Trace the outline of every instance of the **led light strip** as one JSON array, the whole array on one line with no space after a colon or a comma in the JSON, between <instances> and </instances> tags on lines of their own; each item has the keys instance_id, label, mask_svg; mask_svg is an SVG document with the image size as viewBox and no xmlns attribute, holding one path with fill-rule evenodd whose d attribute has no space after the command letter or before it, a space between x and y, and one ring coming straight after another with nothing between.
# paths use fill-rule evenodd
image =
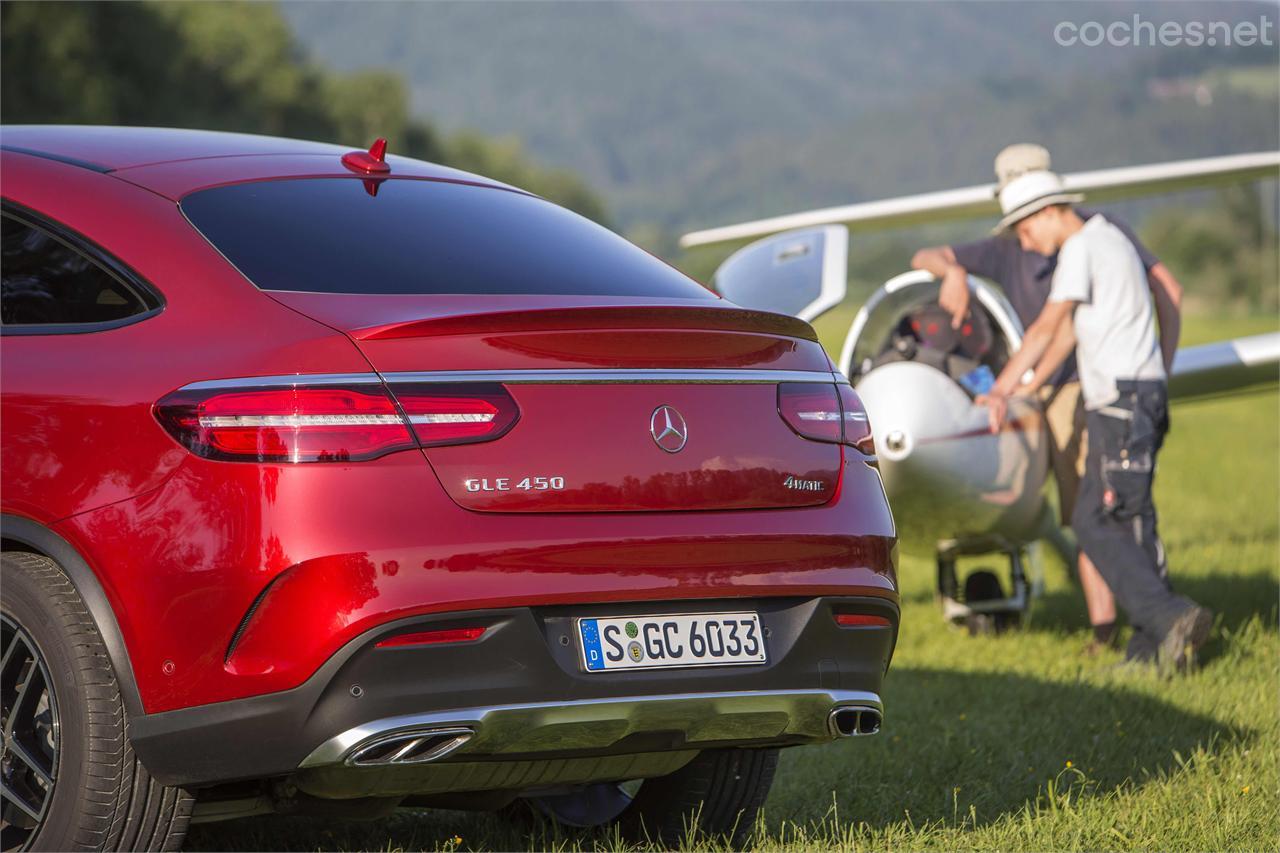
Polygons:
<instances>
[{"instance_id":1,"label":"led light strip","mask_svg":"<svg viewBox=\"0 0 1280 853\"><path fill-rule=\"evenodd\" d=\"M260 415L204 416L199 419L199 425L203 428L261 428L268 427L299 428L321 426L358 426L403 425L403 420L396 414L372 414L358 415L334 414L330 415ZM491 423L496 415L492 413L430 413L409 416L409 421L414 424L446 424Z\"/></svg>"},{"instance_id":2,"label":"led light strip","mask_svg":"<svg viewBox=\"0 0 1280 853\"><path fill-rule=\"evenodd\" d=\"M495 413L428 413L430 414L409 415L410 422L416 424L454 424L477 423L488 423L494 421Z\"/></svg>"},{"instance_id":3,"label":"led light strip","mask_svg":"<svg viewBox=\"0 0 1280 853\"><path fill-rule=\"evenodd\" d=\"M808 421L823 421L827 422L840 420L840 414L828 411L806 411L796 413L800 419ZM847 412L843 415L845 420L854 421L865 422L869 419L866 414L857 412Z\"/></svg>"},{"instance_id":4,"label":"led light strip","mask_svg":"<svg viewBox=\"0 0 1280 853\"><path fill-rule=\"evenodd\" d=\"M391 414L329 414L325 415L237 415L203 416L199 418L199 425L203 428L256 428L271 427L298 428L322 426L371 426L390 425L403 426L403 421L399 415Z\"/></svg>"}]
</instances>

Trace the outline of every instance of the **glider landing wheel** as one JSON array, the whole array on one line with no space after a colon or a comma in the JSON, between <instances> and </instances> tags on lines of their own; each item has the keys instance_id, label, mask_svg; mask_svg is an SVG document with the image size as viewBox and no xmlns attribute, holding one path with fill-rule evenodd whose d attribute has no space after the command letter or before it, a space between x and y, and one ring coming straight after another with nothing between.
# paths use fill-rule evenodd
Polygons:
<instances>
[{"instance_id":1,"label":"glider landing wheel","mask_svg":"<svg viewBox=\"0 0 1280 853\"><path fill-rule=\"evenodd\" d=\"M965 581L964 592L964 602L971 606L981 602L1002 600L1005 596L1001 583L996 573L988 569L979 569L968 575ZM973 612L966 617L965 624L970 636L1000 634L1020 623L1020 613L1016 611L994 611L992 612Z\"/></svg>"},{"instance_id":2,"label":"glider landing wheel","mask_svg":"<svg viewBox=\"0 0 1280 853\"><path fill-rule=\"evenodd\" d=\"M999 634L1019 626L1031 602L1031 591L1028 586L1023 565L1024 554L1021 548L1004 540L986 539L961 542L952 540L939 542L937 552L937 567L938 595L945 619L953 625L965 627L971 636ZM961 584L957 570L957 558L975 555L998 554L1009 558L1012 592L1007 596L997 573L989 567L981 567L968 574Z\"/></svg>"}]
</instances>

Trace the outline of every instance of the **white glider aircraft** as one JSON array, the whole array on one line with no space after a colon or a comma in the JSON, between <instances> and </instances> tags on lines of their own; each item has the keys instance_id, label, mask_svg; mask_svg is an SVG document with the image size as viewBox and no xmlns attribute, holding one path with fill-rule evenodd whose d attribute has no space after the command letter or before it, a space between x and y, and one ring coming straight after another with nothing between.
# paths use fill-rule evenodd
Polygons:
<instances>
[{"instance_id":1,"label":"white glider aircraft","mask_svg":"<svg viewBox=\"0 0 1280 853\"><path fill-rule=\"evenodd\" d=\"M999 288L971 276L971 315L964 341L942 343L923 326L937 316L939 283L926 272L908 272L885 283L861 308L849 331L837 364L854 385L870 415L882 477L895 514L903 550L932 553L937 559L939 593L946 619L967 623L971 631L999 629L1020 619L1032 599L1025 568L1028 545L1044 538L1075 560L1047 501L1048 440L1038 400L1016 399L1004 431L989 433L986 410L974 404L973 371L999 373L1010 354L1019 348L1024 328ZM873 231L954 219L999 216L994 183L811 211L688 233L679 242L688 248L764 237L735 252L716 270L713 285L727 299L747 307L791 314L810 321L844 301L849 231ZM1280 152L1262 152L1062 175L1068 191L1086 193L1089 204L1280 177ZM1170 381L1171 397L1209 396L1244 390L1280 380L1280 332L1179 349ZM986 570L972 572L961 588L955 572L958 556L1001 553L1009 558L1012 589L1007 596L996 574Z\"/></svg>"}]
</instances>

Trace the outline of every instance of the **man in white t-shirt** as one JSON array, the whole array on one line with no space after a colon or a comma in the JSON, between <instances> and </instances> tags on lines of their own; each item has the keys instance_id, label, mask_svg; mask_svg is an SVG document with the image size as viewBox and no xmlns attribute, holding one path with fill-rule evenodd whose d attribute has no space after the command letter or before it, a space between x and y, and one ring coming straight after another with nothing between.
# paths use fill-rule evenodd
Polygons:
<instances>
[{"instance_id":1,"label":"man in white t-shirt","mask_svg":"<svg viewBox=\"0 0 1280 853\"><path fill-rule=\"evenodd\" d=\"M1001 429L1010 395L1037 391L1075 348L1088 429L1088 450L1085 471L1071 522L1080 544L1112 590L1136 631L1127 651L1130 659L1153 660L1165 671L1187 668L1210 633L1212 612L1171 591L1151 493L1156 456L1168 428L1167 383L1145 269L1128 237L1100 214L1084 221L1071 206L1082 199L1065 191L1060 178L1049 170L1024 174L1001 189L1000 200L1005 215L996 230L1013 229L1025 250L1059 255L1047 304L1027 331L1020 350L1011 357L984 402L989 405L992 431ZM1030 384L1020 383L1027 370L1034 370Z\"/></svg>"}]
</instances>

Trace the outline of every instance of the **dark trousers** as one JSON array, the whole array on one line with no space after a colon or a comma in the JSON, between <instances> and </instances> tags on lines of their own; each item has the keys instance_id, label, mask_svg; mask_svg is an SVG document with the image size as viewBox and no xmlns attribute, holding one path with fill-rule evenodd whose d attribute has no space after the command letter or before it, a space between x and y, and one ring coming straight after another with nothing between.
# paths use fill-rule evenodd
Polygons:
<instances>
[{"instance_id":1,"label":"dark trousers","mask_svg":"<svg viewBox=\"0 0 1280 853\"><path fill-rule=\"evenodd\" d=\"M1168 428L1167 393L1165 381L1123 381L1116 384L1121 395L1113 404L1087 412L1088 448L1086 467L1071 522L1082 548L1103 576L1136 631L1129 649L1129 657L1150 658L1175 619L1192 603L1174 593L1168 579L1163 545L1159 539L1152 489L1156 458Z\"/></svg>"}]
</instances>

